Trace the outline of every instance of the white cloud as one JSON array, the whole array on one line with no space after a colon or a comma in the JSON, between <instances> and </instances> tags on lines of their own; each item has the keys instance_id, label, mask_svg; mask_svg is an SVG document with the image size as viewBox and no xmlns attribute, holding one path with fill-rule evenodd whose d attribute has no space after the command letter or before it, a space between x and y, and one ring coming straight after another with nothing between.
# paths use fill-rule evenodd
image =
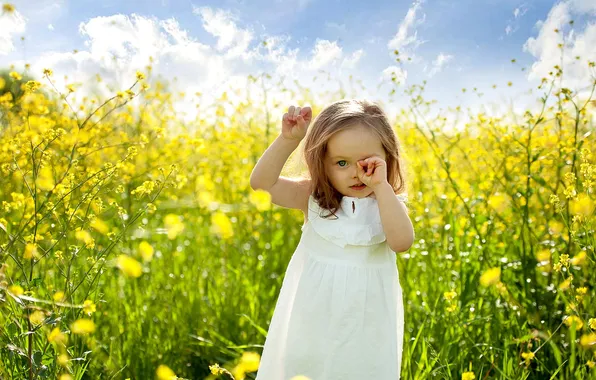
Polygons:
<instances>
[{"instance_id":1,"label":"white cloud","mask_svg":"<svg viewBox=\"0 0 596 380\"><path fill-rule=\"evenodd\" d=\"M363 49L359 49L351 54L350 56L345 58L342 63L342 68L353 69L364 55L365 55L365 53Z\"/></svg>"},{"instance_id":2,"label":"white cloud","mask_svg":"<svg viewBox=\"0 0 596 380\"><path fill-rule=\"evenodd\" d=\"M105 97L113 95L116 91L128 88L134 81L136 70L147 73L146 66L152 65L152 78L159 76L168 79L171 92L183 91L188 94L202 92L201 109L207 109L223 91L227 91L231 102L245 100L249 84L247 80L248 75L263 72L271 74L274 80L283 77L283 81L267 91L267 100L269 107L277 107L279 102L293 103L297 94L284 90L293 86L294 80L298 79L302 87L315 86L314 76L321 70L327 70L339 77L353 74L358 63L365 53L363 49L347 53L337 41L317 40L312 47L290 48L291 36L259 36L258 43L250 44L254 39L252 31L242 28L230 13L215 9L201 8L196 12L206 31L217 38L211 45L192 37L173 18L164 20L136 15L116 15L93 18L79 25L79 32L84 41L84 48L75 53L71 51L48 51L30 61L32 74L40 76L44 68L53 69L55 85L61 90L69 83L81 83L82 87L73 95L79 99L92 93ZM186 119L192 119L197 115L196 101L189 96L175 102L177 111L187 113ZM251 92L252 100L265 102L260 80ZM312 94L317 98L323 95L328 85L318 80L316 85L321 94ZM104 81L98 85L95 78L98 73ZM16 67L22 66L26 62L15 62ZM171 81L176 76L177 82Z\"/></svg>"},{"instance_id":3,"label":"white cloud","mask_svg":"<svg viewBox=\"0 0 596 380\"><path fill-rule=\"evenodd\" d=\"M433 76L442 70L446 64L454 58L453 55L443 54L445 53L439 53L439 54L432 64L432 67L428 75L431 77Z\"/></svg>"},{"instance_id":4,"label":"white cloud","mask_svg":"<svg viewBox=\"0 0 596 380\"><path fill-rule=\"evenodd\" d=\"M313 49L313 56L308 65L309 69L315 70L320 69L330 64L334 64L338 62L341 58L343 54L342 48L338 46L336 41L321 40L317 39L315 45Z\"/></svg>"},{"instance_id":5,"label":"white cloud","mask_svg":"<svg viewBox=\"0 0 596 380\"><path fill-rule=\"evenodd\" d=\"M0 55L6 55L14 50L13 38L17 35L24 32L26 27L26 19L16 10L10 13L0 13Z\"/></svg>"},{"instance_id":6,"label":"white cloud","mask_svg":"<svg viewBox=\"0 0 596 380\"><path fill-rule=\"evenodd\" d=\"M587 64L587 60L596 61L596 22L587 22L583 25L574 24L572 27L569 23L574 17L586 14L591 15L596 15L596 3L592 0L569 0L560 2L553 6L545 20L538 23L539 31L537 36L529 38L524 45L524 50L533 55L536 59L528 73L528 80L540 80L544 77L549 78L549 73L555 65L560 65L563 70L563 86L580 91L591 85L591 73ZM566 43L562 51L559 47L559 43ZM555 33L554 29L559 29L559 33ZM575 58L579 56L579 61Z\"/></svg>"},{"instance_id":7,"label":"white cloud","mask_svg":"<svg viewBox=\"0 0 596 380\"><path fill-rule=\"evenodd\" d=\"M594 15L596 15L596 3L592 0L570 0L569 2L571 7L574 11L574 12L582 14L583 13Z\"/></svg>"},{"instance_id":8,"label":"white cloud","mask_svg":"<svg viewBox=\"0 0 596 380\"><path fill-rule=\"evenodd\" d=\"M238 56L242 56L246 54L250 43L253 39L253 32L249 30L239 28L236 24L236 18L230 12L218 9L214 10L208 7L194 7L193 13L200 15L203 20L203 26L206 31L218 38L216 48L221 51L227 50L228 55L232 57ZM247 55L245 58L249 58Z\"/></svg>"},{"instance_id":9,"label":"white cloud","mask_svg":"<svg viewBox=\"0 0 596 380\"><path fill-rule=\"evenodd\" d=\"M401 56L407 59L419 45L421 45L424 41L418 39L416 26L424 22L425 16L423 13L421 17L417 17L417 13L420 9L423 0L415 0L411 7L408 10L407 14L400 24L397 32L387 45L390 50L399 50Z\"/></svg>"}]
</instances>

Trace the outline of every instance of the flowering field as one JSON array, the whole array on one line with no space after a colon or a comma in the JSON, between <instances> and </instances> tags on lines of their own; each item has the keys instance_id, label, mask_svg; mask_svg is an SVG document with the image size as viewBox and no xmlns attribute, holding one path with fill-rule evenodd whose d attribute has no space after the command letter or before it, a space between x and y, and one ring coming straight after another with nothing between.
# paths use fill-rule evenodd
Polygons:
<instances>
[{"instance_id":1,"label":"flowering field","mask_svg":"<svg viewBox=\"0 0 596 380\"><path fill-rule=\"evenodd\" d=\"M171 104L176 96L139 71L130 88L108 98L78 97L74 85L65 92L55 90L51 69L38 76L9 69L0 76L0 379L158 379L254 378L266 333L287 264L300 237L301 212L270 205L268 193L250 190L249 175L258 158L280 131L276 110L265 109L247 99L231 113L222 107L229 101L224 93L215 112L216 121L180 122ZM596 378L596 284L594 116L594 102L556 85L561 70L555 69L552 76L543 80L544 109L498 118L478 113L462 132L446 133L443 118L429 118L421 87L393 124L403 146L408 176L409 211L417 234L413 247L397 257L406 310L406 330L402 375L403 379L451 379ZM298 105L310 101L306 94L296 94ZM315 116L325 104L312 104Z\"/></svg>"}]
</instances>

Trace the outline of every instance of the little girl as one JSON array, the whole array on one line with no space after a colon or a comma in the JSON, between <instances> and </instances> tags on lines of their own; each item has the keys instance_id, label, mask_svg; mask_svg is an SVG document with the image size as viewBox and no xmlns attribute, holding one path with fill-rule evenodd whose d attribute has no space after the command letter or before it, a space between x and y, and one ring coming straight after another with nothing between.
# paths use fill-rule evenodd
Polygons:
<instances>
[{"instance_id":1,"label":"little girl","mask_svg":"<svg viewBox=\"0 0 596 380\"><path fill-rule=\"evenodd\" d=\"M311 107L290 107L283 117L281 133L258 161L250 177L251 188L269 191L273 203L283 207L303 210L305 218L300 241L288 265L263 349L257 380L288 380L301 375L313 380L399 380L404 333L404 311L395 252L407 251L413 242L414 232L404 203L408 199L400 194L405 186L399 143L386 115L378 105L364 100L342 100L329 105L315 119L311 129L306 133L312 117ZM280 176L284 163L305 137L304 151L310 178L294 180Z\"/></svg>"}]
</instances>

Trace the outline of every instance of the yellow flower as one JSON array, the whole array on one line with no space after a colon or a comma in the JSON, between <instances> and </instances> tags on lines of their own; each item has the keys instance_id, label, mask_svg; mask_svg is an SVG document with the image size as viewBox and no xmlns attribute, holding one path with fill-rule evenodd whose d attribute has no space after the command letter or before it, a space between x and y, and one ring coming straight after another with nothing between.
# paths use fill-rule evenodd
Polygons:
<instances>
[{"instance_id":1,"label":"yellow flower","mask_svg":"<svg viewBox=\"0 0 596 380\"><path fill-rule=\"evenodd\" d=\"M133 190L131 192L132 195L138 194L138 197L141 197L146 194L146 195L150 195L153 190L154 190L156 183L153 181L144 181L144 183Z\"/></svg>"},{"instance_id":2,"label":"yellow flower","mask_svg":"<svg viewBox=\"0 0 596 380\"><path fill-rule=\"evenodd\" d=\"M596 330L596 318L590 318L588 324L591 329Z\"/></svg>"},{"instance_id":3,"label":"yellow flower","mask_svg":"<svg viewBox=\"0 0 596 380\"><path fill-rule=\"evenodd\" d=\"M141 80L145 79L145 75L141 72L137 71L136 74L136 76L137 80Z\"/></svg>"},{"instance_id":4,"label":"yellow flower","mask_svg":"<svg viewBox=\"0 0 596 380\"><path fill-rule=\"evenodd\" d=\"M567 290L570 286L572 279L572 277L570 276L562 282L559 286L559 290L563 290L561 291Z\"/></svg>"},{"instance_id":5,"label":"yellow flower","mask_svg":"<svg viewBox=\"0 0 596 380\"><path fill-rule=\"evenodd\" d=\"M69 374L61 374L59 378L59 380L73 380L72 376Z\"/></svg>"},{"instance_id":6,"label":"yellow flower","mask_svg":"<svg viewBox=\"0 0 596 380\"><path fill-rule=\"evenodd\" d=\"M237 365L237 366L233 368L231 372L234 379L237 380L244 380L246 376L244 369L244 367L240 365Z\"/></svg>"},{"instance_id":7,"label":"yellow flower","mask_svg":"<svg viewBox=\"0 0 596 380\"><path fill-rule=\"evenodd\" d=\"M444 294L445 299L449 301L453 299L457 296L457 293L454 291L447 291L449 292L444 292L443 296Z\"/></svg>"},{"instance_id":8,"label":"yellow flower","mask_svg":"<svg viewBox=\"0 0 596 380\"><path fill-rule=\"evenodd\" d=\"M585 295L587 292L587 287L580 287L576 289L576 292L580 295Z\"/></svg>"},{"instance_id":9,"label":"yellow flower","mask_svg":"<svg viewBox=\"0 0 596 380\"><path fill-rule=\"evenodd\" d=\"M496 268L491 268L487 270L481 275L480 280L481 285L485 286L486 287L497 283L500 279L501 270L500 267L494 267Z\"/></svg>"},{"instance_id":10,"label":"yellow flower","mask_svg":"<svg viewBox=\"0 0 596 380\"><path fill-rule=\"evenodd\" d=\"M90 223L89 225L100 233L105 235L109 230L108 226L104 221L97 217L95 217Z\"/></svg>"},{"instance_id":11,"label":"yellow flower","mask_svg":"<svg viewBox=\"0 0 596 380\"><path fill-rule=\"evenodd\" d=\"M129 277L137 278L141 276L142 272L142 267L140 263L136 260L132 258L125 254L123 254L117 257L118 265L122 272Z\"/></svg>"},{"instance_id":12,"label":"yellow flower","mask_svg":"<svg viewBox=\"0 0 596 380\"><path fill-rule=\"evenodd\" d=\"M151 261L154 253L154 248L148 242L144 241L143 241L139 243L139 251L144 261Z\"/></svg>"},{"instance_id":13,"label":"yellow flower","mask_svg":"<svg viewBox=\"0 0 596 380\"><path fill-rule=\"evenodd\" d=\"M93 302L92 300L85 300L83 306L84 313L90 315L94 312L96 311L96 306Z\"/></svg>"},{"instance_id":14,"label":"yellow flower","mask_svg":"<svg viewBox=\"0 0 596 380\"><path fill-rule=\"evenodd\" d=\"M462 374L462 380L471 380L475 379L475 376L473 372L465 372L463 373Z\"/></svg>"},{"instance_id":15,"label":"yellow flower","mask_svg":"<svg viewBox=\"0 0 596 380\"><path fill-rule=\"evenodd\" d=\"M535 356L533 352L523 352L521 355L524 360L525 358L526 365L529 365L530 362Z\"/></svg>"},{"instance_id":16,"label":"yellow flower","mask_svg":"<svg viewBox=\"0 0 596 380\"><path fill-rule=\"evenodd\" d=\"M39 172L35 183L38 188L44 191L48 191L53 189L55 185L51 168L47 167L43 167Z\"/></svg>"},{"instance_id":17,"label":"yellow flower","mask_svg":"<svg viewBox=\"0 0 596 380\"><path fill-rule=\"evenodd\" d=\"M12 13L16 10L15 9L14 5L8 3L4 3L2 7L3 13Z\"/></svg>"},{"instance_id":18,"label":"yellow flower","mask_svg":"<svg viewBox=\"0 0 596 380\"><path fill-rule=\"evenodd\" d=\"M146 207L149 214L153 214L157 210L156 206L152 203L147 203Z\"/></svg>"},{"instance_id":19,"label":"yellow flower","mask_svg":"<svg viewBox=\"0 0 596 380\"><path fill-rule=\"evenodd\" d=\"M95 330L95 325L93 321L89 319L81 318L83 319L79 319L72 323L71 328L72 333L79 334L86 334L93 333Z\"/></svg>"},{"instance_id":20,"label":"yellow flower","mask_svg":"<svg viewBox=\"0 0 596 380\"><path fill-rule=\"evenodd\" d=\"M38 325L42 324L45 319L45 315L42 311L38 310L35 310L29 317L29 319L33 325Z\"/></svg>"},{"instance_id":21,"label":"yellow flower","mask_svg":"<svg viewBox=\"0 0 596 380\"><path fill-rule=\"evenodd\" d=\"M32 243L27 243L25 249L23 258L28 259L32 259L33 257L38 258L40 257L40 254L38 253L38 249L36 244Z\"/></svg>"},{"instance_id":22,"label":"yellow flower","mask_svg":"<svg viewBox=\"0 0 596 380\"><path fill-rule=\"evenodd\" d=\"M590 334L585 334L581 336L580 340L580 344L583 348L596 347L596 333L588 333Z\"/></svg>"},{"instance_id":23,"label":"yellow flower","mask_svg":"<svg viewBox=\"0 0 596 380\"><path fill-rule=\"evenodd\" d=\"M575 328L576 330L580 330L583 326L583 321L578 316L572 315L566 318L565 317L564 323L570 328L575 321Z\"/></svg>"},{"instance_id":24,"label":"yellow flower","mask_svg":"<svg viewBox=\"0 0 596 380\"><path fill-rule=\"evenodd\" d=\"M232 224L230 220L225 213L219 211L212 214L211 219L212 226L211 227L211 232L216 234L221 237L225 239L232 237L234 234Z\"/></svg>"},{"instance_id":25,"label":"yellow flower","mask_svg":"<svg viewBox=\"0 0 596 380\"><path fill-rule=\"evenodd\" d=\"M132 157L136 156L138 154L138 150L137 147L133 146L129 146L127 150L127 154Z\"/></svg>"},{"instance_id":26,"label":"yellow flower","mask_svg":"<svg viewBox=\"0 0 596 380\"><path fill-rule=\"evenodd\" d=\"M8 291L12 294L16 296L19 296L24 294L24 289L19 285L11 285L8 289Z\"/></svg>"},{"instance_id":27,"label":"yellow flower","mask_svg":"<svg viewBox=\"0 0 596 380\"><path fill-rule=\"evenodd\" d=\"M253 372L258 370L260 362L260 356L258 353L254 352L243 352L242 356L240 360L241 366L242 364L246 372Z\"/></svg>"},{"instance_id":28,"label":"yellow flower","mask_svg":"<svg viewBox=\"0 0 596 380\"><path fill-rule=\"evenodd\" d=\"M208 366L212 374L216 375L223 374L224 372L224 371L217 363L213 365Z\"/></svg>"},{"instance_id":29,"label":"yellow flower","mask_svg":"<svg viewBox=\"0 0 596 380\"><path fill-rule=\"evenodd\" d=\"M18 73L13 71L11 72L10 72L9 76L15 80L16 81L18 81L22 79L22 76Z\"/></svg>"},{"instance_id":30,"label":"yellow flower","mask_svg":"<svg viewBox=\"0 0 596 380\"><path fill-rule=\"evenodd\" d=\"M64 301L65 297L65 295L63 291L57 291L53 296L53 300L56 302L60 302Z\"/></svg>"},{"instance_id":31,"label":"yellow flower","mask_svg":"<svg viewBox=\"0 0 596 380\"><path fill-rule=\"evenodd\" d=\"M202 205L207 206L211 204L213 202L215 202L215 199L211 193L212 192L204 191L200 191L198 194L199 203Z\"/></svg>"},{"instance_id":32,"label":"yellow flower","mask_svg":"<svg viewBox=\"0 0 596 380\"><path fill-rule=\"evenodd\" d=\"M58 356L57 361L60 366L65 367L68 365L68 362L70 359L68 355L69 354L63 353Z\"/></svg>"},{"instance_id":33,"label":"yellow flower","mask_svg":"<svg viewBox=\"0 0 596 380\"><path fill-rule=\"evenodd\" d=\"M80 241L84 241L85 247L90 248L94 248L95 246L95 242L93 238L88 231L84 230L83 230L79 227L77 227L75 234L75 238Z\"/></svg>"},{"instance_id":34,"label":"yellow flower","mask_svg":"<svg viewBox=\"0 0 596 380\"><path fill-rule=\"evenodd\" d=\"M39 82L35 81L28 81L25 85L25 87L26 91L33 92L37 90L41 85Z\"/></svg>"},{"instance_id":35,"label":"yellow flower","mask_svg":"<svg viewBox=\"0 0 596 380\"><path fill-rule=\"evenodd\" d=\"M182 223L177 215L173 214L167 214L164 219L164 222L167 233L168 238L171 240L175 239L184 229L184 223Z\"/></svg>"},{"instance_id":36,"label":"yellow flower","mask_svg":"<svg viewBox=\"0 0 596 380\"><path fill-rule=\"evenodd\" d=\"M10 106L13 99L12 93L10 92L6 92L5 94L0 96L0 104L7 105L5 106Z\"/></svg>"},{"instance_id":37,"label":"yellow flower","mask_svg":"<svg viewBox=\"0 0 596 380\"><path fill-rule=\"evenodd\" d=\"M510 202L508 198L503 194L494 194L496 195L491 195L488 200L488 203L490 207L494 209L498 212L502 212L507 209L509 208Z\"/></svg>"},{"instance_id":38,"label":"yellow flower","mask_svg":"<svg viewBox=\"0 0 596 380\"><path fill-rule=\"evenodd\" d=\"M163 365L159 365L156 371L157 378L160 380L175 380L178 378L177 377L173 371L167 366L162 364Z\"/></svg>"},{"instance_id":39,"label":"yellow flower","mask_svg":"<svg viewBox=\"0 0 596 380\"><path fill-rule=\"evenodd\" d=\"M257 210L262 212L268 210L271 205L271 196L268 192L261 189L259 189L250 193L249 198L250 202L256 206Z\"/></svg>"},{"instance_id":40,"label":"yellow flower","mask_svg":"<svg viewBox=\"0 0 596 380\"><path fill-rule=\"evenodd\" d=\"M59 344L66 345L68 339L66 334L62 333L58 327L55 327L48 335L48 341L51 343L55 343Z\"/></svg>"},{"instance_id":41,"label":"yellow flower","mask_svg":"<svg viewBox=\"0 0 596 380\"><path fill-rule=\"evenodd\" d=\"M586 261L585 262L586 256L586 252L584 251L580 251L579 253L569 260L570 263L575 266L580 266L584 265Z\"/></svg>"},{"instance_id":42,"label":"yellow flower","mask_svg":"<svg viewBox=\"0 0 596 380\"><path fill-rule=\"evenodd\" d=\"M536 259L539 263L544 262L550 261L550 251L547 249L542 249L535 253Z\"/></svg>"},{"instance_id":43,"label":"yellow flower","mask_svg":"<svg viewBox=\"0 0 596 380\"><path fill-rule=\"evenodd\" d=\"M554 235L558 235L562 232L564 228L564 224L560 222L554 220L550 220L548 224L550 229Z\"/></svg>"},{"instance_id":44,"label":"yellow flower","mask_svg":"<svg viewBox=\"0 0 596 380\"><path fill-rule=\"evenodd\" d=\"M584 218L588 217L593 214L595 204L587 194L581 192L578 197L570 201L569 205L570 213L576 215L580 215Z\"/></svg>"},{"instance_id":45,"label":"yellow flower","mask_svg":"<svg viewBox=\"0 0 596 380\"><path fill-rule=\"evenodd\" d=\"M46 68L44 69L43 70L43 74L47 76L48 76L48 77L53 75L53 71L50 69Z\"/></svg>"}]
</instances>

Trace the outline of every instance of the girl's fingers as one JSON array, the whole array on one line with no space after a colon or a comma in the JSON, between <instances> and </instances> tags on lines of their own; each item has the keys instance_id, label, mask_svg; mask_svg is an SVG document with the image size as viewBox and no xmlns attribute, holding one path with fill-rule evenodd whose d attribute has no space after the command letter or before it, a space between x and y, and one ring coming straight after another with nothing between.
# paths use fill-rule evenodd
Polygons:
<instances>
[{"instance_id":1,"label":"girl's fingers","mask_svg":"<svg viewBox=\"0 0 596 380\"><path fill-rule=\"evenodd\" d=\"M301 107L296 107L294 111L294 118L298 118L296 117L300 115Z\"/></svg>"}]
</instances>

